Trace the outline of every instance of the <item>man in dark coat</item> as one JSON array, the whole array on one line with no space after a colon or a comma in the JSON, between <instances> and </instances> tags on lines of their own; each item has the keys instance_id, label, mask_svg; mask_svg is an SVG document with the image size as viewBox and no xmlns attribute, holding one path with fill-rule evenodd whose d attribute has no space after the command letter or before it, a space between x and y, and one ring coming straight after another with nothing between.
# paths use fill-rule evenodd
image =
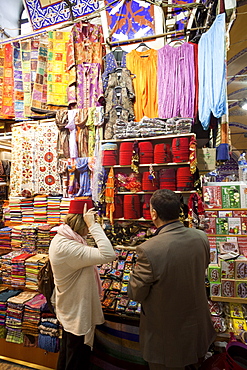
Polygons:
<instances>
[{"instance_id":1,"label":"man in dark coat","mask_svg":"<svg viewBox=\"0 0 247 370\"><path fill-rule=\"evenodd\" d=\"M149 364L150 370L184 370L186 365L197 364L199 359L204 357L209 347L216 335L212 323L209 311L205 286L205 273L210 260L210 249L208 239L205 233L199 230L185 227L179 220L180 204L179 197L172 190L160 189L153 194L150 201L150 213L157 230L152 238L137 247L137 262L130 279L128 290L129 298L141 302L142 310L140 321L140 345L143 357Z\"/></svg>"}]
</instances>

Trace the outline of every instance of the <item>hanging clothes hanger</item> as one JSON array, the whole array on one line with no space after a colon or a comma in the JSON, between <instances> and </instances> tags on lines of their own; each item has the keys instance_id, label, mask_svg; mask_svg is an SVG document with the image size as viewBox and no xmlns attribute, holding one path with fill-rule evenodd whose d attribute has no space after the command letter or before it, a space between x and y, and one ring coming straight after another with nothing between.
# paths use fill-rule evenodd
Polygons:
<instances>
[{"instance_id":1,"label":"hanging clothes hanger","mask_svg":"<svg viewBox=\"0 0 247 370\"><path fill-rule=\"evenodd\" d=\"M142 42L134 49L136 50L140 47L145 47L146 49L147 50L151 48L146 44L143 42ZM144 51L143 49L142 51Z\"/></svg>"},{"instance_id":2,"label":"hanging clothes hanger","mask_svg":"<svg viewBox=\"0 0 247 370\"><path fill-rule=\"evenodd\" d=\"M183 38L175 37L171 39L172 40L168 42L167 45L171 45L169 44L174 43L172 46L174 47L179 46L185 43L185 40Z\"/></svg>"}]
</instances>

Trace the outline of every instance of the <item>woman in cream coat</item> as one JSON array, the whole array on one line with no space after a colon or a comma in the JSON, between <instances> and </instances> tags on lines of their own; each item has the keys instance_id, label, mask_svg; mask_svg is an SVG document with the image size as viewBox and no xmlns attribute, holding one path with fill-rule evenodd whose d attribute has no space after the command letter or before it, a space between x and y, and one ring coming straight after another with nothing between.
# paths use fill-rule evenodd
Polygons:
<instances>
[{"instance_id":1,"label":"woman in cream coat","mask_svg":"<svg viewBox=\"0 0 247 370\"><path fill-rule=\"evenodd\" d=\"M69 214L64 218L64 224L59 226L56 236L52 240L49 250L49 257L51 262L55 283L55 308L57 317L63 328L62 343L57 365L57 370L87 370L90 366L90 354L93 343L95 326L104 322L104 318L100 301L101 286L97 268L95 265L113 261L116 257L112 245L99 224L95 222L95 211L92 209L87 210L86 200L72 200L70 204ZM89 230L96 243L98 248L94 248L87 245L85 238Z\"/></svg>"}]
</instances>

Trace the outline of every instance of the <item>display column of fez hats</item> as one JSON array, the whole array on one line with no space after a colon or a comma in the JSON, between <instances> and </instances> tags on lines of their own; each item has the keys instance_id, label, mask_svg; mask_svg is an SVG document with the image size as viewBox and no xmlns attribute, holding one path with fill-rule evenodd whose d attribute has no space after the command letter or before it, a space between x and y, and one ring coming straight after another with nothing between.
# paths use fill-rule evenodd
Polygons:
<instances>
[{"instance_id":1,"label":"display column of fez hats","mask_svg":"<svg viewBox=\"0 0 247 370\"><path fill-rule=\"evenodd\" d=\"M84 205L87 204L87 210L94 207L93 203L91 199L74 199L70 201L70 203L69 212L67 213L74 214L83 214L84 209Z\"/></svg>"}]
</instances>

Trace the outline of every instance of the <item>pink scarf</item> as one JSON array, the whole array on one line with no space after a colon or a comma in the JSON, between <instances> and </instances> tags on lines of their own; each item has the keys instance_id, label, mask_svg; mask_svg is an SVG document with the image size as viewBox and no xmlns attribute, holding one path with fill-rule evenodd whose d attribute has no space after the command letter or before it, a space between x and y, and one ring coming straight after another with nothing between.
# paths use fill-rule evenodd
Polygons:
<instances>
[{"instance_id":1,"label":"pink scarf","mask_svg":"<svg viewBox=\"0 0 247 370\"><path fill-rule=\"evenodd\" d=\"M84 244L82 245L87 245L86 240L81 236L77 233L72 230L69 225L65 224L62 224L58 227L57 232L58 234L63 236L67 238L68 239L74 240L78 242ZM93 265L94 269L96 282L98 287L99 295L101 298L102 290L102 286L98 270L97 266Z\"/></svg>"}]
</instances>

